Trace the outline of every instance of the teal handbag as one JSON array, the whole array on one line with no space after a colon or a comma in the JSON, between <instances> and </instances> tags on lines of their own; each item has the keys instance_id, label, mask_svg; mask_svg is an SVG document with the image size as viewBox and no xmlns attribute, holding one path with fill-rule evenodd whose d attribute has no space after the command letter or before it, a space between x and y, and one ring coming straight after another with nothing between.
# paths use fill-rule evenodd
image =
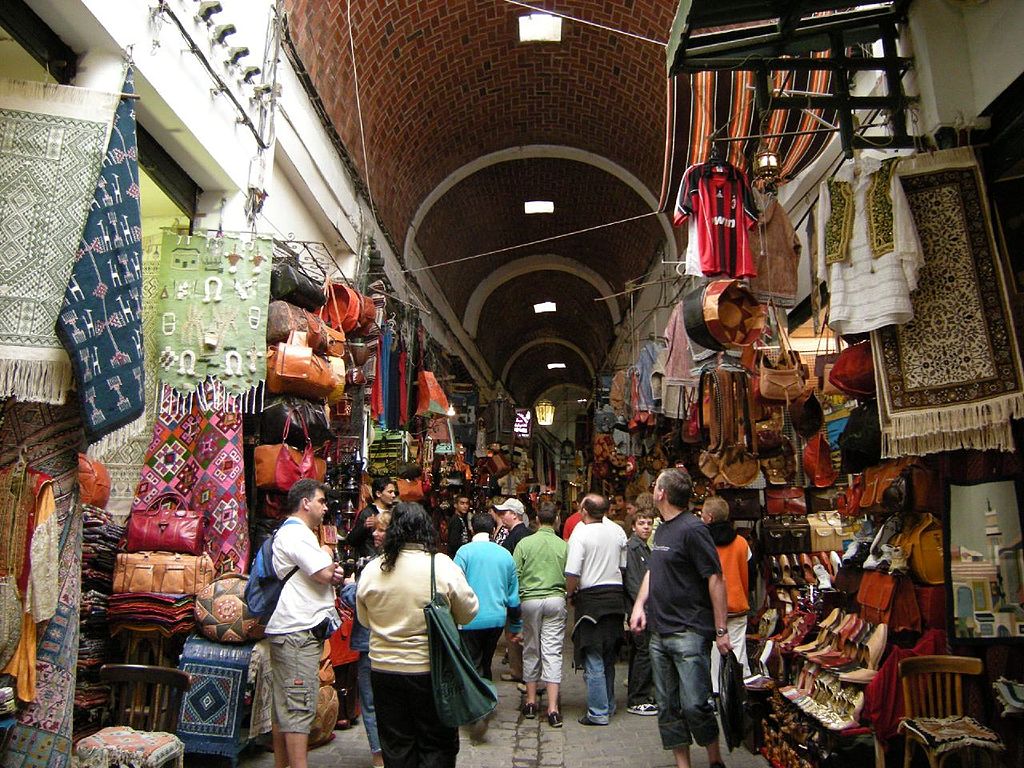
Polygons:
<instances>
[{"instance_id":1,"label":"teal handbag","mask_svg":"<svg viewBox=\"0 0 1024 768\"><path fill-rule=\"evenodd\" d=\"M494 684L481 677L463 647L457 627L445 597L437 593L434 570L434 555L431 559L431 602L424 607L429 647L431 678L435 704L440 721L444 726L455 727L470 724L487 716L496 708L498 699Z\"/></svg>"}]
</instances>

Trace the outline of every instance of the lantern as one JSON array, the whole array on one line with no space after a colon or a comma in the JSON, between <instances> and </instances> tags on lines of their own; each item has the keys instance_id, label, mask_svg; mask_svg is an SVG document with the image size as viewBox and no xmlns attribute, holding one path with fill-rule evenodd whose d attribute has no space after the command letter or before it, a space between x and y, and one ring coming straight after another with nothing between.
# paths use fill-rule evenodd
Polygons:
<instances>
[{"instance_id":1,"label":"lantern","mask_svg":"<svg viewBox=\"0 0 1024 768\"><path fill-rule=\"evenodd\" d=\"M537 402L535 408L536 415L538 424L542 426L549 426L553 424L555 411L555 405L550 401L545 399Z\"/></svg>"},{"instance_id":2,"label":"lantern","mask_svg":"<svg viewBox=\"0 0 1024 768\"><path fill-rule=\"evenodd\" d=\"M753 171L755 178L767 181L773 181L778 179L780 171L780 160L779 155L765 144L763 142L754 156Z\"/></svg>"}]
</instances>

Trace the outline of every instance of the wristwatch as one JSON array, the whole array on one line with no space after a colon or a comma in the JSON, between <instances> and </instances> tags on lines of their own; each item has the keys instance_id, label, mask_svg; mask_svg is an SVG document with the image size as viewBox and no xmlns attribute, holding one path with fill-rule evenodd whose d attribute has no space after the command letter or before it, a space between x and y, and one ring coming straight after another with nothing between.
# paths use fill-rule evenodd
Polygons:
<instances>
[{"instance_id":1,"label":"wristwatch","mask_svg":"<svg viewBox=\"0 0 1024 768\"><path fill-rule=\"evenodd\" d=\"M722 637L726 635L728 631L727 628L718 627L715 631L716 637Z\"/></svg>"}]
</instances>

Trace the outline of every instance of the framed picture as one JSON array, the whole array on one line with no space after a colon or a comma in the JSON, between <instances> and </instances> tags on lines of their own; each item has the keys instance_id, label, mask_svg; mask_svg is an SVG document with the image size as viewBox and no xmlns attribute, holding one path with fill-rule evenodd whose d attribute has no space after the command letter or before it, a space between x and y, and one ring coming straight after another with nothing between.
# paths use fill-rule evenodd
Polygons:
<instances>
[{"instance_id":1,"label":"framed picture","mask_svg":"<svg viewBox=\"0 0 1024 768\"><path fill-rule=\"evenodd\" d=\"M1022 535L1020 501L1024 496L1021 480L1009 479L971 484L949 483L945 538L949 548L946 561L948 626L952 643L996 640L1003 642L1017 638L1024 640L1024 549Z\"/></svg>"}]
</instances>

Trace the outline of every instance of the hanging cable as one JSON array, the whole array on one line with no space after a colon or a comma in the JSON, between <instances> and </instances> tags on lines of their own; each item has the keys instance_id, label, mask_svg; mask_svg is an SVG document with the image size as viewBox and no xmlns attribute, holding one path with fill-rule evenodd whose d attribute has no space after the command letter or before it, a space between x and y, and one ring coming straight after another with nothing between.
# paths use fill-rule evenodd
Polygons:
<instances>
[{"instance_id":1,"label":"hanging cable","mask_svg":"<svg viewBox=\"0 0 1024 768\"><path fill-rule=\"evenodd\" d=\"M371 211L375 210L372 193L370 169L365 134L363 117L361 107L359 81L354 41L354 36L351 17L351 0L347 0L346 5L348 32L352 62L355 98L360 135L361 147L364 160L364 168L366 179L367 196Z\"/></svg>"}]
</instances>

